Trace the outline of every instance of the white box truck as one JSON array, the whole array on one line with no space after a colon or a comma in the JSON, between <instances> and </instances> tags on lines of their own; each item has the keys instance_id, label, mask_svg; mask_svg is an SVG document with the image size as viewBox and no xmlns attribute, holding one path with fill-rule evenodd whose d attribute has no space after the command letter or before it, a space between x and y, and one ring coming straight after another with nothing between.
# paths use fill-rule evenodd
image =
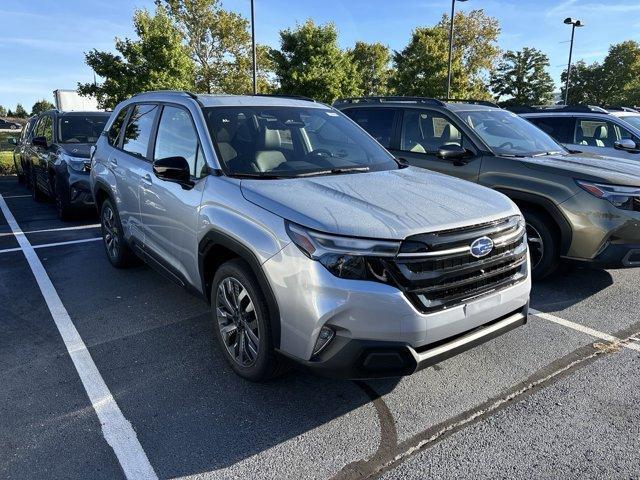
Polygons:
<instances>
[{"instance_id":1,"label":"white box truck","mask_svg":"<svg viewBox=\"0 0 640 480\"><path fill-rule=\"evenodd\" d=\"M53 92L56 108L61 111L96 111L100 110L98 107L97 98L90 96L80 96L76 90L68 90L58 89Z\"/></svg>"}]
</instances>

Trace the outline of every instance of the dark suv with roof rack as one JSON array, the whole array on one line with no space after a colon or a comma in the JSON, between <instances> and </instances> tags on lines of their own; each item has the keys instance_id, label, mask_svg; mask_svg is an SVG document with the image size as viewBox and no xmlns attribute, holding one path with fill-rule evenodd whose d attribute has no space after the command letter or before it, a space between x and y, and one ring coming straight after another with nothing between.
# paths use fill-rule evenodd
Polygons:
<instances>
[{"instance_id":1,"label":"dark suv with roof rack","mask_svg":"<svg viewBox=\"0 0 640 480\"><path fill-rule=\"evenodd\" d=\"M555 106L553 107L522 107L510 109L546 132L568 148L575 151L615 157L631 160L640 161L640 113L634 109L623 107L610 107L604 108L592 106Z\"/></svg>"},{"instance_id":2,"label":"dark suv with roof rack","mask_svg":"<svg viewBox=\"0 0 640 480\"><path fill-rule=\"evenodd\" d=\"M355 121L398 158L409 164L441 172L494 188L510 197L520 208L525 217L535 279L541 278L553 272L560 259L570 259L608 268L640 266L640 164L604 157L572 154L543 131L511 112L481 101L444 101L418 97L366 97L339 100L333 105Z\"/></svg>"}]
</instances>

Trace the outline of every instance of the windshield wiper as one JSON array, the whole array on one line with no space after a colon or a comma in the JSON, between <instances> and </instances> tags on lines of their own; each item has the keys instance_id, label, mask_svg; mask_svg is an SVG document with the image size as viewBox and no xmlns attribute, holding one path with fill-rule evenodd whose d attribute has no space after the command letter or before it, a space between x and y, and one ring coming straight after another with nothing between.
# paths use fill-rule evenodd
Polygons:
<instances>
[{"instance_id":1,"label":"windshield wiper","mask_svg":"<svg viewBox=\"0 0 640 480\"><path fill-rule=\"evenodd\" d=\"M236 178L247 178L268 179L275 179L292 178L297 175L292 176L288 176L276 174L268 172L240 172L236 173L232 173L228 175L231 177Z\"/></svg>"},{"instance_id":2,"label":"windshield wiper","mask_svg":"<svg viewBox=\"0 0 640 480\"><path fill-rule=\"evenodd\" d=\"M532 155L533 157L548 156L552 155L556 155L564 153L565 152L559 151L549 151L545 152L542 152Z\"/></svg>"},{"instance_id":3,"label":"windshield wiper","mask_svg":"<svg viewBox=\"0 0 640 480\"><path fill-rule=\"evenodd\" d=\"M295 175L300 177L307 176L338 174L348 173L366 172L371 169L367 166L360 166L358 167L338 167L326 170L322 170L311 172L306 172Z\"/></svg>"}]
</instances>

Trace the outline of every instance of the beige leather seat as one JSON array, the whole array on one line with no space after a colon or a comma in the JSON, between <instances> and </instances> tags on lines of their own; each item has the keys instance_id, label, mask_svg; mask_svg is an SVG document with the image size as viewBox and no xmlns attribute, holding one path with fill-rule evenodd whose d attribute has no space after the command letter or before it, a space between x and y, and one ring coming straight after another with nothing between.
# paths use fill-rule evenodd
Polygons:
<instances>
[{"instance_id":1,"label":"beige leather seat","mask_svg":"<svg viewBox=\"0 0 640 480\"><path fill-rule=\"evenodd\" d=\"M255 159L255 163L259 171L264 172L268 172L275 169L287 160L284 154L279 150L282 144L279 130L264 128L264 143L262 149L256 152Z\"/></svg>"},{"instance_id":2,"label":"beige leather seat","mask_svg":"<svg viewBox=\"0 0 640 480\"><path fill-rule=\"evenodd\" d=\"M599 125L595 130L594 135L595 141L595 145L599 147L605 147L606 145L605 141L606 142L608 138L608 130L606 126L607 125Z\"/></svg>"},{"instance_id":3,"label":"beige leather seat","mask_svg":"<svg viewBox=\"0 0 640 480\"><path fill-rule=\"evenodd\" d=\"M461 134L459 130L454 126L448 123L443 130L443 132L440 138L441 140L441 145L453 145L453 144L461 146Z\"/></svg>"}]
</instances>

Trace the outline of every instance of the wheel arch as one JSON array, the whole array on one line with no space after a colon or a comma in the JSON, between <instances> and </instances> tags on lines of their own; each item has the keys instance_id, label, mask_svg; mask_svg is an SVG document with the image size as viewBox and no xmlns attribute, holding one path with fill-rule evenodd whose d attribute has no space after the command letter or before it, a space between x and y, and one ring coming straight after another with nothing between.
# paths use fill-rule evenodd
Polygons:
<instances>
[{"instance_id":1,"label":"wheel arch","mask_svg":"<svg viewBox=\"0 0 640 480\"><path fill-rule=\"evenodd\" d=\"M216 270L225 262L234 258L240 258L248 264L255 276L265 296L269 310L270 316L269 320L274 348L280 348L280 318L279 309L272 289L257 257L250 249L237 240L221 232L211 231L204 235L198 246L198 264L203 296L211 304L211 286Z\"/></svg>"},{"instance_id":2,"label":"wheel arch","mask_svg":"<svg viewBox=\"0 0 640 480\"><path fill-rule=\"evenodd\" d=\"M572 229L570 224L564 215L552 200L542 196L526 192L515 190L501 188L497 190L509 197L520 209L538 211L549 217L560 240L559 251L560 255L566 255L570 247L572 239Z\"/></svg>"}]
</instances>

